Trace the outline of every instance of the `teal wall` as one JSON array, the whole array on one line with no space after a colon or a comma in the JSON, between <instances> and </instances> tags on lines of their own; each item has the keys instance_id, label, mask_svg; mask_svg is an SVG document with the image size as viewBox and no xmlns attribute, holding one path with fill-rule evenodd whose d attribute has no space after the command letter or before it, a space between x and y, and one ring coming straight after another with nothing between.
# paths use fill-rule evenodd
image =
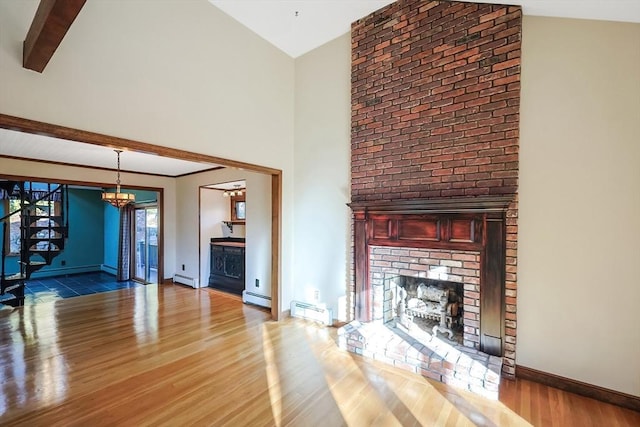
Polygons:
<instances>
[{"instance_id":1,"label":"teal wall","mask_svg":"<svg viewBox=\"0 0 640 427\"><path fill-rule=\"evenodd\" d=\"M103 202L104 217L103 240L104 256L103 263L106 268L106 270L115 274L117 266L118 250L119 222L120 215L118 209L108 204Z\"/></svg>"},{"instance_id":2,"label":"teal wall","mask_svg":"<svg viewBox=\"0 0 640 427\"><path fill-rule=\"evenodd\" d=\"M104 202L104 263L107 271L114 273L117 267L118 251L119 221L120 216L118 209ZM122 190L136 195L136 202L157 202L157 192L141 190L133 190L124 189Z\"/></svg>"},{"instance_id":3,"label":"teal wall","mask_svg":"<svg viewBox=\"0 0 640 427\"><path fill-rule=\"evenodd\" d=\"M54 259L51 264L34 273L32 277L34 278L91 271L99 271L104 258L104 235L103 231L104 217L104 208L100 191L70 188L68 193L69 199L69 236L66 241L64 251ZM5 267L7 273L14 273L19 271L19 256L8 256ZM2 211L6 205L2 202ZM65 266L61 265L64 260Z\"/></svg>"},{"instance_id":4,"label":"teal wall","mask_svg":"<svg viewBox=\"0 0 640 427\"><path fill-rule=\"evenodd\" d=\"M69 235L63 253L54 260L50 268L61 267L60 262L66 260L66 268L86 266L100 266L104 259L103 243L104 203L101 199L101 191L69 189Z\"/></svg>"},{"instance_id":5,"label":"teal wall","mask_svg":"<svg viewBox=\"0 0 640 427\"><path fill-rule=\"evenodd\" d=\"M119 226L119 210L101 200L101 191L69 188L69 235L63 252L53 260L51 265L44 268L33 274L33 278L43 277L92 271L100 271L102 266L111 267L104 270L114 273L117 262ZM152 191L136 190L123 190L136 194L136 201L143 202L157 202L157 193ZM6 273L11 274L19 271L19 256L9 256L6 260ZM5 215L5 203L0 203L0 217ZM0 238L4 238L3 233L0 225ZM64 260L66 265L61 266Z\"/></svg>"}]
</instances>

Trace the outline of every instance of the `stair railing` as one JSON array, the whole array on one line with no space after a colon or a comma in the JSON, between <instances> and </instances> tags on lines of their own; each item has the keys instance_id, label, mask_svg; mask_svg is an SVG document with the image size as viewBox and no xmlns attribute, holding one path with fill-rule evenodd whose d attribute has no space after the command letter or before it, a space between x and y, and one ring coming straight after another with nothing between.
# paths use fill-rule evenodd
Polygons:
<instances>
[{"instance_id":1,"label":"stair railing","mask_svg":"<svg viewBox=\"0 0 640 427\"><path fill-rule=\"evenodd\" d=\"M63 228L59 231L62 239L66 239L68 235L68 188L66 184L60 184L53 190L51 184L47 182L47 191L45 195L33 201L34 194L33 183L28 181L28 194L25 187L26 182L22 181L2 186L10 198L17 184L19 189L20 201L20 208L1 217L3 237L0 272L0 294L4 295L7 291L13 294L15 298L8 300L3 300L3 304L7 304L16 307L24 304L24 295L25 281L29 278L30 274L39 268L32 269L34 265L50 265L52 248L51 240L53 233L53 218L59 218L55 221ZM6 273L6 267L8 232L10 235L10 218L17 214L21 214L20 227L20 273L7 278ZM47 231L47 238L39 237L37 232L34 239L36 243L42 240L47 242L47 255L43 264L31 264L30 259L31 255L30 250L33 235L31 228L35 219L35 226ZM38 204L42 201L47 202L46 212L47 226L43 227L38 225ZM60 191L60 215L55 215L54 201L53 195Z\"/></svg>"},{"instance_id":2,"label":"stair railing","mask_svg":"<svg viewBox=\"0 0 640 427\"><path fill-rule=\"evenodd\" d=\"M29 205L23 205L21 202L21 207L10 213L0 218L0 222L6 221L12 216L23 211L28 209L32 204L34 205L41 201L46 201L44 200L48 198L54 194L59 190L63 188L64 184L59 184L56 188L50 191L39 199L34 201L31 201ZM64 192L63 190L62 195L64 199ZM68 199L67 202L67 210L68 208ZM64 224L68 226L68 223Z\"/></svg>"},{"instance_id":3,"label":"stair railing","mask_svg":"<svg viewBox=\"0 0 640 427\"><path fill-rule=\"evenodd\" d=\"M20 187L20 208L3 216L0 220L3 224L3 237L1 263L1 277L5 278L5 267L7 252L6 241L7 243L8 224L12 216L19 213L22 214L31 208L35 208L38 202L43 201L52 201L50 197L60 190L61 194L61 216L65 221L65 233L62 234L65 238L68 230L68 219L65 211L68 211L68 198L65 193L66 185L60 184L52 190L49 182L47 186L47 193L36 200L29 200L28 205L26 198L25 181L18 184ZM21 241L20 260L25 261L28 257L28 249L25 244L27 236L25 228L21 223ZM20 273L26 277L26 271L25 262L21 262L20 265ZM48 225L48 231L50 237L51 235L51 221L49 218ZM51 244L48 244L48 251L51 252ZM34 190L30 184L29 191ZM51 216L50 210L48 215Z\"/></svg>"}]
</instances>

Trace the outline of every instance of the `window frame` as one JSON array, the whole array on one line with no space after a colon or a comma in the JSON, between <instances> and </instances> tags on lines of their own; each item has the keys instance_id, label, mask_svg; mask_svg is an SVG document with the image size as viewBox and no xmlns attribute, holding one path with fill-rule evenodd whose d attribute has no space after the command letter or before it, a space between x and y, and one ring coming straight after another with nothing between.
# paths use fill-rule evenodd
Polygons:
<instances>
[{"instance_id":1,"label":"window frame","mask_svg":"<svg viewBox=\"0 0 640 427\"><path fill-rule=\"evenodd\" d=\"M231 209L231 221L246 221L246 198L245 194L230 197ZM245 204L244 211L244 216L240 217L238 215L237 203L241 202Z\"/></svg>"}]
</instances>

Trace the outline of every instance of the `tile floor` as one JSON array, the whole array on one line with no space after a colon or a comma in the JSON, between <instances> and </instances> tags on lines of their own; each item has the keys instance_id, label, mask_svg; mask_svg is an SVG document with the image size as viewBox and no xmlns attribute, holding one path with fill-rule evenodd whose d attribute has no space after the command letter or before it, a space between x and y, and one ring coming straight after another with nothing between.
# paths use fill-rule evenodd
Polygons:
<instances>
[{"instance_id":1,"label":"tile floor","mask_svg":"<svg viewBox=\"0 0 640 427\"><path fill-rule=\"evenodd\" d=\"M56 277L36 279L32 279L28 281L25 289L25 305L28 305L51 301L83 295L112 291L127 288L132 288L144 286L140 283L132 281L117 282L115 276L102 272L87 273Z\"/></svg>"}]
</instances>

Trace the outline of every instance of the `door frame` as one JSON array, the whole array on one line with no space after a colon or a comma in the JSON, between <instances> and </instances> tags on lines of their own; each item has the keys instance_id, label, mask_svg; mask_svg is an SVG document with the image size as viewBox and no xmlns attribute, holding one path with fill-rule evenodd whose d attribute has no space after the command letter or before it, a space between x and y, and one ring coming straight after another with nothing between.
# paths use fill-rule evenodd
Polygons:
<instances>
[{"instance_id":1,"label":"door frame","mask_svg":"<svg viewBox=\"0 0 640 427\"><path fill-rule=\"evenodd\" d=\"M281 285L280 281L282 268L281 261L281 252L282 240L281 235L282 213L282 171L278 169L177 149L118 137L81 130L4 114L0 114L0 128L47 136L102 146L123 148L134 151L140 151L166 157L205 163L211 163L229 167L242 168L252 171L271 175L272 182L271 201L272 221L271 244L272 253L271 272L271 296L272 300L271 315L273 320L279 320L284 313L281 308ZM59 164L78 167L82 166L32 159L21 159L52 164ZM161 196L159 210L164 213ZM162 266L159 254L159 273ZM133 185L129 188L138 188Z\"/></svg>"},{"instance_id":2,"label":"door frame","mask_svg":"<svg viewBox=\"0 0 640 427\"><path fill-rule=\"evenodd\" d=\"M130 272L132 279L139 282L140 278L136 276L136 244L135 240L136 236L136 218L135 214L136 210L145 209L145 229L146 227L146 210L150 208L156 208L158 218L157 253L157 281L159 284L162 280L160 265L160 248L161 236L164 231L161 226L161 221L162 213L159 208L159 204L156 202L149 202L147 203L134 203L133 208L130 213L131 216L130 221L131 228L130 237L131 241L129 246L133 248L130 255ZM148 284L155 282L149 282L145 276L141 283ZM147 268L146 264L148 261L148 256L145 261L145 269ZM145 236L145 241L147 244L147 236Z\"/></svg>"}]
</instances>

